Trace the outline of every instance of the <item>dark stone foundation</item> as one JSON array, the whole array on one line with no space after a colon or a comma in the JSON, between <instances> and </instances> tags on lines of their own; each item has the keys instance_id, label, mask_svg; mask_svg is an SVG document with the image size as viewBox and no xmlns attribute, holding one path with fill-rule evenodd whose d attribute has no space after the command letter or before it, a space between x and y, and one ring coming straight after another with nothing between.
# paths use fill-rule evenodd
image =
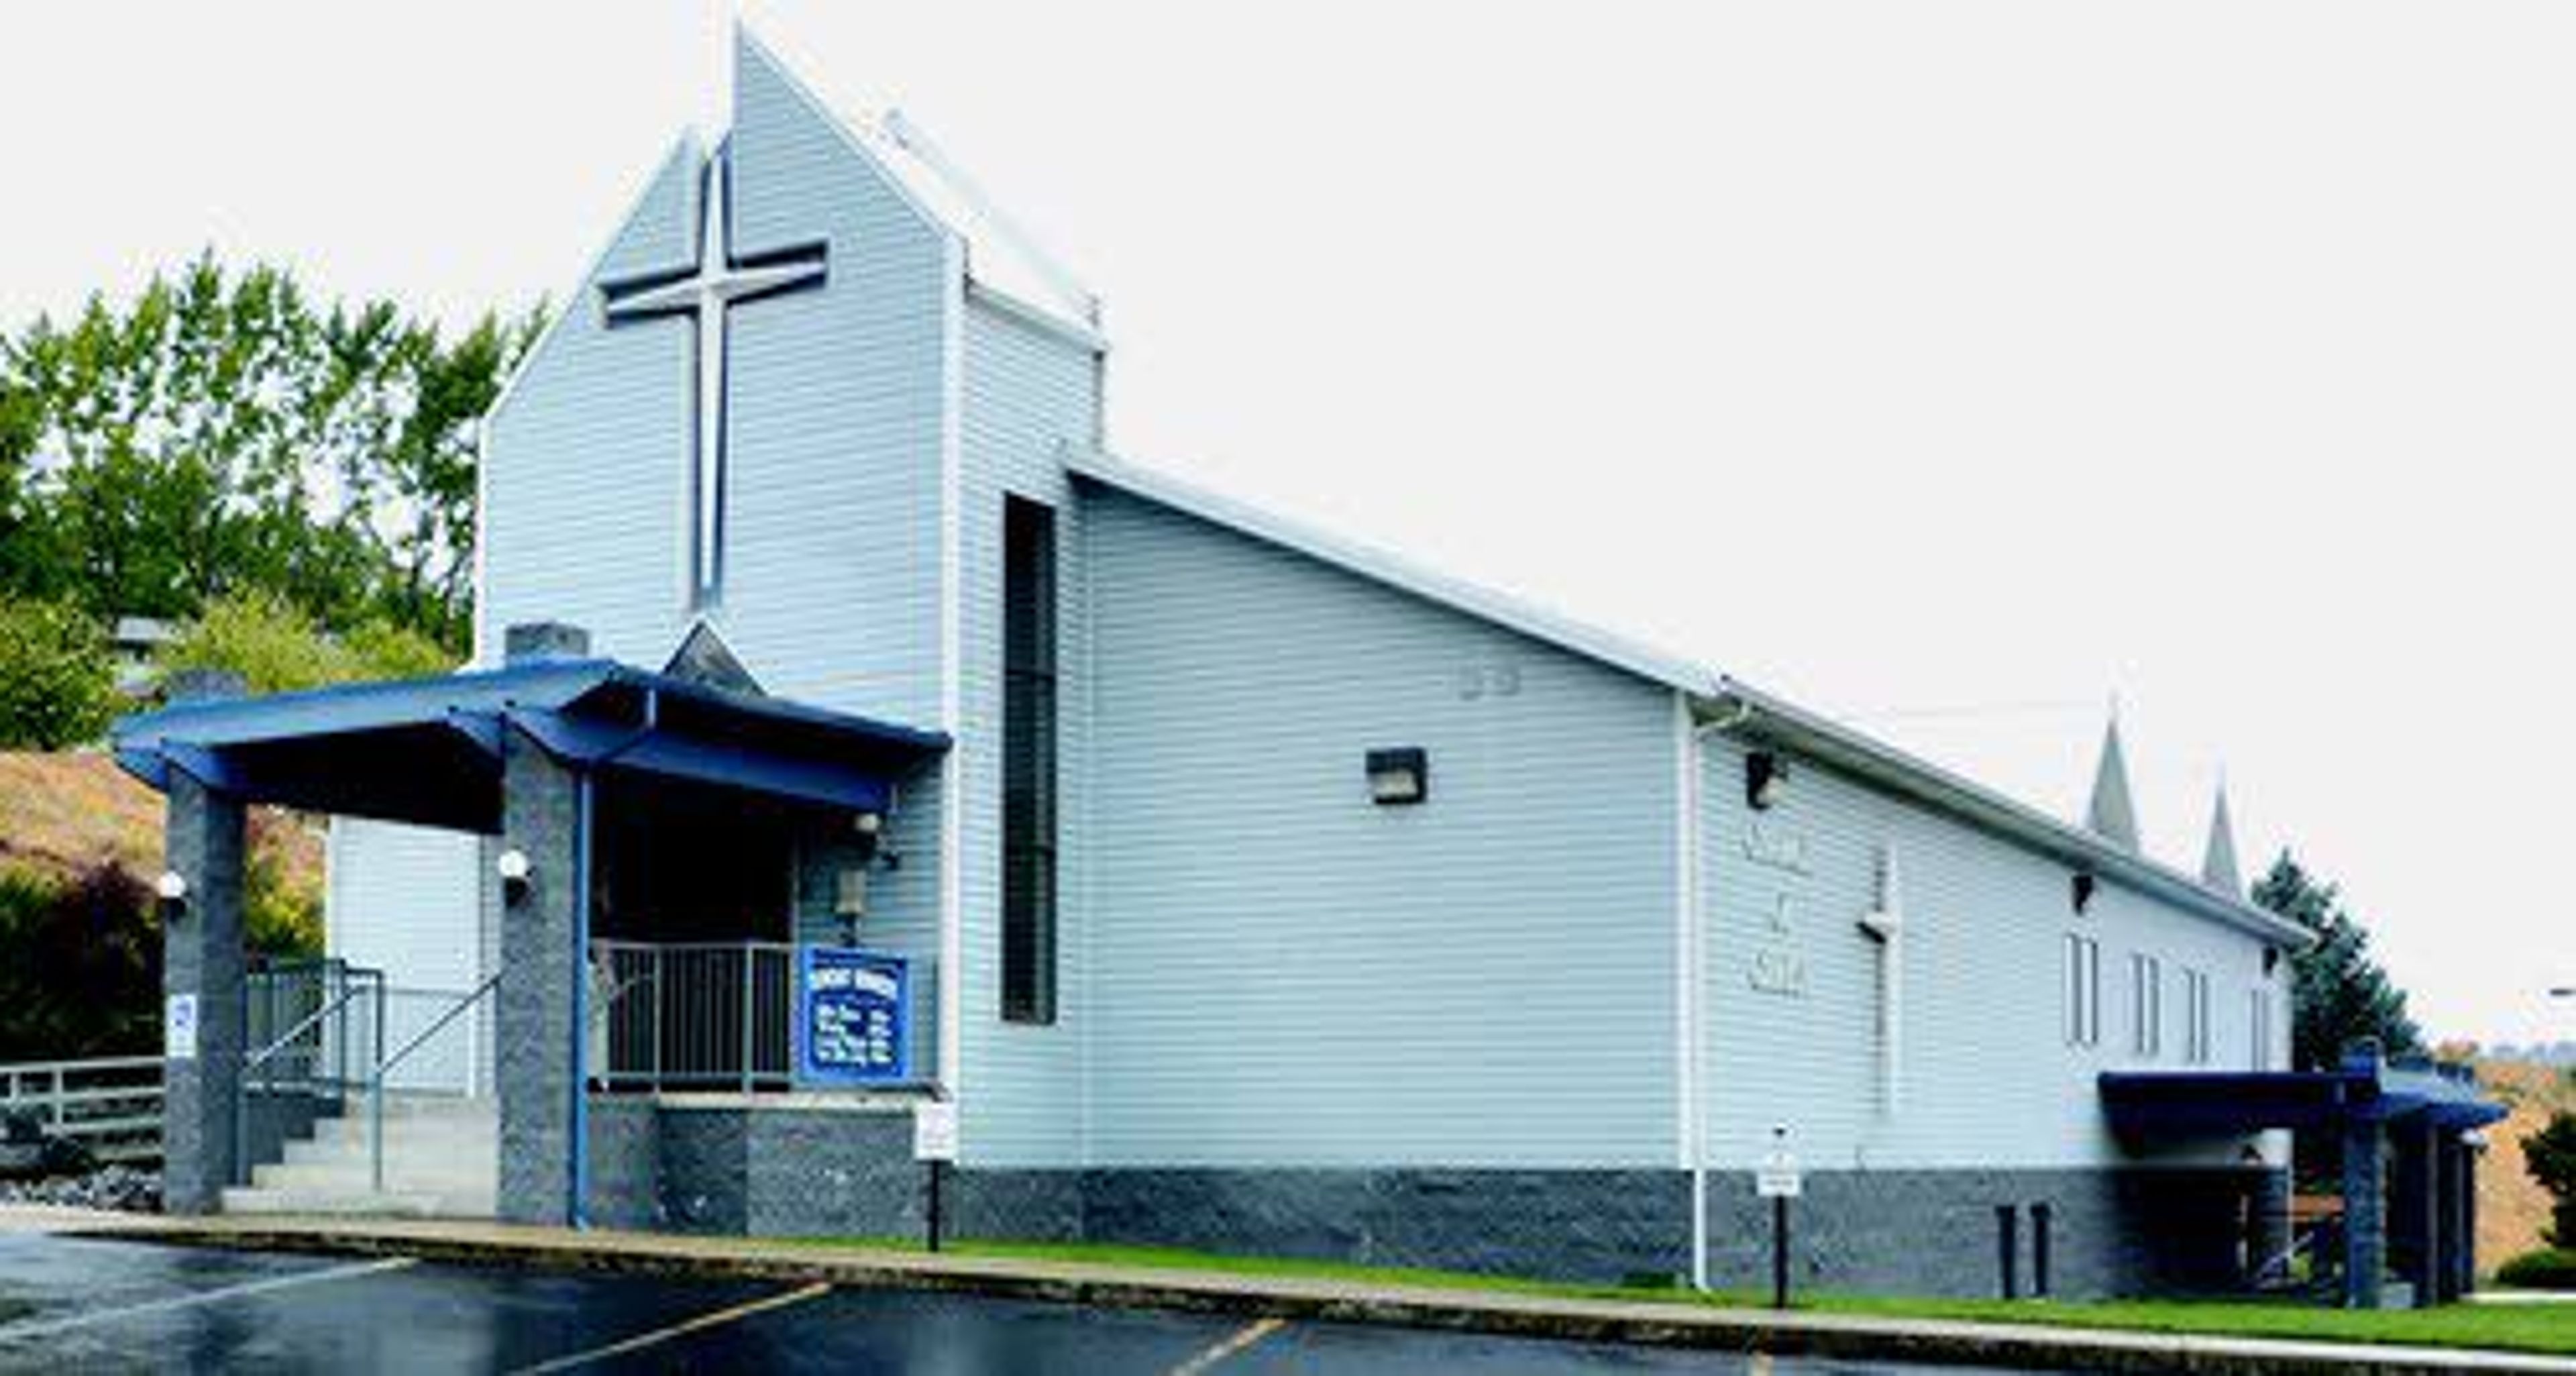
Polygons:
<instances>
[{"instance_id":1,"label":"dark stone foundation","mask_svg":"<svg viewBox=\"0 0 2576 1376\"><path fill-rule=\"evenodd\" d=\"M1601 1282L1686 1277L1690 1269L1690 1176L1673 1170L1211 1169L959 1170L950 1173L945 1204L949 1235L968 1238L1099 1242ZM2035 1206L2046 1206L2049 1293L2068 1298L2237 1290L2254 1262L2282 1173L2261 1167L2139 1168L2104 1170L1916 1170L1810 1173L1793 1218L1793 1267L1797 1285L1856 1293L1992 1296L2001 1292L1999 1207L2014 1209L2014 1268L2020 1293L2032 1294L2038 1271ZM919 1238L925 1229L926 1169L910 1159L911 1117L900 1105L847 1108L684 1106L599 1095L590 1107L590 1219L601 1226L712 1234ZM1770 1214L1745 1172L1710 1175L1710 1281L1721 1288L1759 1290L1769 1285Z\"/></svg>"}]
</instances>

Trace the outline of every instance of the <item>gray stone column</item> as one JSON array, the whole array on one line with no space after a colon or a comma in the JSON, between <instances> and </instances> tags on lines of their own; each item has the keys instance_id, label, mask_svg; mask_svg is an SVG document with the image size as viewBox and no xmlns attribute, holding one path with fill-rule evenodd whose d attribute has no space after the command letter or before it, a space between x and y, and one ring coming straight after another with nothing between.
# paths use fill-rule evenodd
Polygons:
<instances>
[{"instance_id":1,"label":"gray stone column","mask_svg":"<svg viewBox=\"0 0 2576 1376\"><path fill-rule=\"evenodd\" d=\"M574 1131L575 995L580 968L573 952L580 920L582 828L578 775L516 729L504 732L504 848L525 854L531 866L524 894L499 898L501 978L497 991L496 1067L500 1130L499 1214L506 1221L558 1225L573 1221L574 1184L570 1155ZM488 870L482 882L500 888L500 877Z\"/></svg>"},{"instance_id":2,"label":"gray stone column","mask_svg":"<svg viewBox=\"0 0 2576 1376\"><path fill-rule=\"evenodd\" d=\"M245 1033L243 925L244 805L173 767L166 792L165 864L186 882L185 907L174 917L164 914L164 1017L191 1000L196 1026L193 1054L174 1055L165 1063L164 1208L175 1214L206 1214L220 1208L222 1188L237 1181L236 1132Z\"/></svg>"},{"instance_id":3,"label":"gray stone column","mask_svg":"<svg viewBox=\"0 0 2576 1376\"><path fill-rule=\"evenodd\" d=\"M2456 1147L2460 1162L2461 1191L2459 1200L2460 1218L2460 1281L2458 1293L2465 1297L2477 1289L2477 1174L2485 1157L2478 1148L2463 1139Z\"/></svg>"},{"instance_id":4,"label":"gray stone column","mask_svg":"<svg viewBox=\"0 0 2576 1376\"><path fill-rule=\"evenodd\" d=\"M2384 1133L2376 1119L2361 1119L2348 1122L2343 1133L2343 1162L2345 1301L2347 1308L2376 1309L2383 1303L2382 1274L2386 1256L2385 1203L2382 1167Z\"/></svg>"}]
</instances>

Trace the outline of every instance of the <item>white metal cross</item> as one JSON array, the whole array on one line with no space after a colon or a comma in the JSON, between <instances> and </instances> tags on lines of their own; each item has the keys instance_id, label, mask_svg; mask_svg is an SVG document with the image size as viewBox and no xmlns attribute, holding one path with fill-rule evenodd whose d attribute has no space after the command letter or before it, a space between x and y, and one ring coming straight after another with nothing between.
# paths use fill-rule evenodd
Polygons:
<instances>
[{"instance_id":1,"label":"white metal cross","mask_svg":"<svg viewBox=\"0 0 2576 1376\"><path fill-rule=\"evenodd\" d=\"M1903 993L1903 952L1905 921L1899 855L1892 842L1884 848L1881 859L1876 907L1859 921L1862 931L1879 942L1877 1030L1878 1034L1880 1106L1883 1114L1895 1115L1901 1101Z\"/></svg>"},{"instance_id":2,"label":"white metal cross","mask_svg":"<svg viewBox=\"0 0 2576 1376\"><path fill-rule=\"evenodd\" d=\"M715 602L721 586L729 431L727 389L729 308L750 300L821 284L827 276L827 249L820 241L741 258L733 253L730 149L720 148L702 167L697 253L691 265L601 285L603 314L610 325L685 315L695 323L695 397L693 425L690 597L693 610Z\"/></svg>"}]
</instances>

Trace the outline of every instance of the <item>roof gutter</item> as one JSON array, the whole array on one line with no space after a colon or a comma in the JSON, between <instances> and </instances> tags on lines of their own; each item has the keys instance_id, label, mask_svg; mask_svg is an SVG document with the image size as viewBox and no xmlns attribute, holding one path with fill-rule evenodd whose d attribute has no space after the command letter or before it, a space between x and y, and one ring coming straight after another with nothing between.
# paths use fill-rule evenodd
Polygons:
<instances>
[{"instance_id":1,"label":"roof gutter","mask_svg":"<svg viewBox=\"0 0 2576 1376\"><path fill-rule=\"evenodd\" d=\"M1886 744L1729 679L1721 678L1717 692L1693 701L1705 734L1735 735L1780 746L2140 892L2294 951L2312 946L2315 935L2297 923L2210 888L2181 873Z\"/></svg>"}]
</instances>

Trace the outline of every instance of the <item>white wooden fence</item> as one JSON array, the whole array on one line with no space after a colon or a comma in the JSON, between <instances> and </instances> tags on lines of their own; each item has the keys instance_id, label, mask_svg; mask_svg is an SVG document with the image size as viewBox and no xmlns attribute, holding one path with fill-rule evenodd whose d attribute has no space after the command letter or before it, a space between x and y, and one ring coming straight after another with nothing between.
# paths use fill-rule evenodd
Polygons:
<instances>
[{"instance_id":1,"label":"white wooden fence","mask_svg":"<svg viewBox=\"0 0 2576 1376\"><path fill-rule=\"evenodd\" d=\"M164 1107L161 1057L142 1056L0 1065L0 1113L32 1113L51 1133L78 1141L104 1162L158 1159Z\"/></svg>"}]
</instances>

